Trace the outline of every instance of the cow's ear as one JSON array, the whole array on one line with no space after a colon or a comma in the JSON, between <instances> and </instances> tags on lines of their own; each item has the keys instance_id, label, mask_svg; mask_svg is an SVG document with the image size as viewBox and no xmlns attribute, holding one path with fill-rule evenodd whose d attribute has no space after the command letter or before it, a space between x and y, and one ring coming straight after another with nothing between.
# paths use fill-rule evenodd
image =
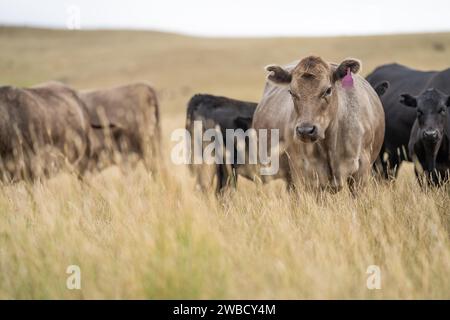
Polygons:
<instances>
[{"instance_id":1,"label":"cow's ear","mask_svg":"<svg viewBox=\"0 0 450 320\"><path fill-rule=\"evenodd\" d=\"M401 94L400 103L406 106L415 108L416 106L417 108L417 101L416 97L412 96L409 94Z\"/></svg>"},{"instance_id":2,"label":"cow's ear","mask_svg":"<svg viewBox=\"0 0 450 320\"><path fill-rule=\"evenodd\" d=\"M389 87L389 82L387 81L383 81L379 83L374 87L374 89L380 98L382 96L383 96L388 89Z\"/></svg>"},{"instance_id":3,"label":"cow's ear","mask_svg":"<svg viewBox=\"0 0 450 320\"><path fill-rule=\"evenodd\" d=\"M245 131L249 129L251 127L252 123L252 117L237 117L234 121L236 128L239 128L244 130Z\"/></svg>"},{"instance_id":4,"label":"cow's ear","mask_svg":"<svg viewBox=\"0 0 450 320\"><path fill-rule=\"evenodd\" d=\"M292 77L291 73L288 71L279 66L274 65L270 65L265 67L265 70L269 72L267 79L275 84L282 85L287 85L291 83Z\"/></svg>"},{"instance_id":5,"label":"cow's ear","mask_svg":"<svg viewBox=\"0 0 450 320\"><path fill-rule=\"evenodd\" d=\"M333 77L334 80L337 81L345 77L349 69L354 74L358 73L361 69L361 63L358 59L348 58L341 62L334 72Z\"/></svg>"}]
</instances>

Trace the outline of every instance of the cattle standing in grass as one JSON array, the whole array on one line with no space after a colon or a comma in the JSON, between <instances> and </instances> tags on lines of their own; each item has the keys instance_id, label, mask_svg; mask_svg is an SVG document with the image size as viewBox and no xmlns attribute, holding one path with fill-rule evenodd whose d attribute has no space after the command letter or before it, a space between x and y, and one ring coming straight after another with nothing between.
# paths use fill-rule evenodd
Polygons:
<instances>
[{"instance_id":1,"label":"cattle standing in grass","mask_svg":"<svg viewBox=\"0 0 450 320\"><path fill-rule=\"evenodd\" d=\"M389 82L390 86L388 91L381 99L385 113L386 132L384 142L380 154L378 163L380 163L384 178L394 178L398 172L398 168L402 161L411 161L409 156L410 152L408 145L410 138L411 129L416 119L416 111L412 108L407 108L400 103L400 95L406 92L412 95L417 95L429 88L434 88L448 94L450 86L450 68L443 71L422 71L411 69L405 66L397 64L388 64L376 68L371 74L367 76L367 80L373 85L386 80Z\"/></svg>"},{"instance_id":2,"label":"cattle standing in grass","mask_svg":"<svg viewBox=\"0 0 450 320\"><path fill-rule=\"evenodd\" d=\"M415 172L421 182L420 171L424 170L427 180L430 184L437 185L448 180L449 176L450 162L450 117L448 117L448 113L450 105L450 96L435 89L430 88L418 96L412 96L409 94L402 94L400 102L416 111L416 119L412 127L408 147L410 159L416 160L421 167L415 166Z\"/></svg>"},{"instance_id":3,"label":"cattle standing in grass","mask_svg":"<svg viewBox=\"0 0 450 320\"><path fill-rule=\"evenodd\" d=\"M199 133L202 135L206 130L218 128L220 130L222 138L222 145L226 147L226 129L241 129L245 132L251 125L252 117L257 104L252 102L241 101L223 97L204 94L197 94L192 97L188 103L186 123L186 128L192 137L194 137L194 121L201 121L203 132ZM194 164L193 155L192 153L189 168L196 176L198 187L205 191L213 186L214 180L216 176L216 193L220 193L230 184L235 185L237 181L237 174L241 175L249 179L254 179L252 171L248 165L242 164L237 164L236 158L237 150L235 149L235 158L232 164L226 164L223 158L223 164ZM204 144L198 141L192 139L191 144L191 150L194 150L194 143L200 143L198 150L204 150ZM225 149L223 153L225 156Z\"/></svg>"},{"instance_id":4,"label":"cattle standing in grass","mask_svg":"<svg viewBox=\"0 0 450 320\"><path fill-rule=\"evenodd\" d=\"M384 113L378 95L365 79L356 74L360 68L360 62L352 59L345 60L339 65L328 63L319 58L311 56L283 68L279 66L269 66L265 69L270 72L263 96L254 114L253 125L254 129L279 129L281 150L287 155L294 184L302 184L323 189L338 190L348 181L352 187L365 183L370 174L372 165L380 150L384 135Z\"/></svg>"},{"instance_id":5,"label":"cattle standing in grass","mask_svg":"<svg viewBox=\"0 0 450 320\"><path fill-rule=\"evenodd\" d=\"M148 165L150 169L154 169L158 159L160 143L159 107L155 92L152 87L144 83L138 83L100 90L84 91L79 94L86 105L92 124L96 129L92 140L93 148L93 163L99 168L112 163L131 160L136 159L144 160L144 164Z\"/></svg>"},{"instance_id":6,"label":"cattle standing in grass","mask_svg":"<svg viewBox=\"0 0 450 320\"><path fill-rule=\"evenodd\" d=\"M34 179L48 176L67 165L79 173L83 173L87 165L87 157L90 150L90 146L88 137L90 130L89 120L84 105L75 91L65 85L55 82L52 82L29 88L18 88L10 86L0 86L0 168L2 181L15 181L21 179Z\"/></svg>"}]
</instances>

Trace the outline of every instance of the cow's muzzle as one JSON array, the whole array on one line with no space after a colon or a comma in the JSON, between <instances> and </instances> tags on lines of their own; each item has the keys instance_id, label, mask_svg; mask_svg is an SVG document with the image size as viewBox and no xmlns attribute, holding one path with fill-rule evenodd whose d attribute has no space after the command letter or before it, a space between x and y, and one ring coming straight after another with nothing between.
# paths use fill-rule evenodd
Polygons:
<instances>
[{"instance_id":1,"label":"cow's muzzle","mask_svg":"<svg viewBox=\"0 0 450 320\"><path fill-rule=\"evenodd\" d=\"M423 134L423 139L428 141L431 142L436 142L439 138L439 131L436 129L427 129L429 130L424 130L422 136Z\"/></svg>"},{"instance_id":2,"label":"cow's muzzle","mask_svg":"<svg viewBox=\"0 0 450 320\"><path fill-rule=\"evenodd\" d=\"M318 138L318 128L314 125L304 124L306 125L300 125L296 127L296 134L298 138L304 142L315 142Z\"/></svg>"}]
</instances>

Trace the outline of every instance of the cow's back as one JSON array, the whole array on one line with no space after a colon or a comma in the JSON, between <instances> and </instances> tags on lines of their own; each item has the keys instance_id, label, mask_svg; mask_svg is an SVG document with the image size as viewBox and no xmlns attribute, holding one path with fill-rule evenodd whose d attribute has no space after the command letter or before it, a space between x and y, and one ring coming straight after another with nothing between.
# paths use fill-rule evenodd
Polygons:
<instances>
[{"instance_id":1,"label":"cow's back","mask_svg":"<svg viewBox=\"0 0 450 320\"><path fill-rule=\"evenodd\" d=\"M90 128L87 111L77 92L71 88L61 83L53 82L43 83L29 88L19 89L18 100L21 106L20 112L24 117L19 130L23 133L33 131L37 138L44 139L43 143L50 143L56 145L62 149L72 140L80 138L83 140L83 144L87 143L86 137Z\"/></svg>"},{"instance_id":2,"label":"cow's back","mask_svg":"<svg viewBox=\"0 0 450 320\"><path fill-rule=\"evenodd\" d=\"M24 104L25 107L30 108L29 113L34 114L38 114L39 117L46 116L51 119L46 125L51 126L50 129L53 135L52 139L56 139L68 130L73 130L80 135L84 135L90 130L89 117L86 107L75 90L63 84L56 82L48 82L24 90L24 95L29 95L30 101ZM37 107L40 112L35 112Z\"/></svg>"},{"instance_id":3,"label":"cow's back","mask_svg":"<svg viewBox=\"0 0 450 320\"><path fill-rule=\"evenodd\" d=\"M203 121L203 125L207 128L213 127L218 124L223 130L227 129L236 129L236 125L234 121L236 117L252 118L256 108L256 103L232 99L227 97L215 96L207 94L195 94L188 103L187 114L187 127L188 131L192 121L199 120Z\"/></svg>"},{"instance_id":4,"label":"cow's back","mask_svg":"<svg viewBox=\"0 0 450 320\"><path fill-rule=\"evenodd\" d=\"M121 126L125 128L136 128L136 125L142 126L150 132L156 130L159 126L159 112L158 103L154 89L150 85L143 83L132 84L105 89L84 91L79 94L85 103L89 113L92 124L100 125L110 123Z\"/></svg>"}]
</instances>

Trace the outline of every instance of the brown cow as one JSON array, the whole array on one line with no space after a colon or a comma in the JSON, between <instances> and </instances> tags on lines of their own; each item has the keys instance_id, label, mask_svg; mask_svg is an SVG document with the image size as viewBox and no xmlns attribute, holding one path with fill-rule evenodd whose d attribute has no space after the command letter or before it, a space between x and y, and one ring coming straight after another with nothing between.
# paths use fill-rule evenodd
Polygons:
<instances>
[{"instance_id":1,"label":"brown cow","mask_svg":"<svg viewBox=\"0 0 450 320\"><path fill-rule=\"evenodd\" d=\"M132 84L99 90L85 91L80 92L81 99L85 102L93 127L97 129L92 137L94 165L98 168L123 160L127 161L139 159L144 160L144 164L153 169L156 164L156 157L159 153L160 138L159 109L157 98L154 90L150 85L143 83ZM121 159L113 157L118 155Z\"/></svg>"},{"instance_id":2,"label":"brown cow","mask_svg":"<svg viewBox=\"0 0 450 320\"><path fill-rule=\"evenodd\" d=\"M83 104L76 92L63 84L55 82L50 82L29 88L18 88L11 86L0 87L0 163L1 180L6 181L15 181L21 179L33 179L50 175L67 164L78 171L78 173L83 173L87 165L87 153L91 150L88 137L90 130L88 116Z\"/></svg>"},{"instance_id":3,"label":"brown cow","mask_svg":"<svg viewBox=\"0 0 450 320\"><path fill-rule=\"evenodd\" d=\"M307 186L338 191L347 182L353 187L364 183L370 175L371 167L379 152L384 138L384 113L379 97L367 81L357 74L360 68L360 62L353 59L344 60L340 65L325 62L319 57L310 56L298 62L285 67L269 66L265 69L270 72L263 96L254 114L253 127L257 129L279 129L282 152L288 156L291 173L295 184L303 183Z\"/></svg>"}]
</instances>

